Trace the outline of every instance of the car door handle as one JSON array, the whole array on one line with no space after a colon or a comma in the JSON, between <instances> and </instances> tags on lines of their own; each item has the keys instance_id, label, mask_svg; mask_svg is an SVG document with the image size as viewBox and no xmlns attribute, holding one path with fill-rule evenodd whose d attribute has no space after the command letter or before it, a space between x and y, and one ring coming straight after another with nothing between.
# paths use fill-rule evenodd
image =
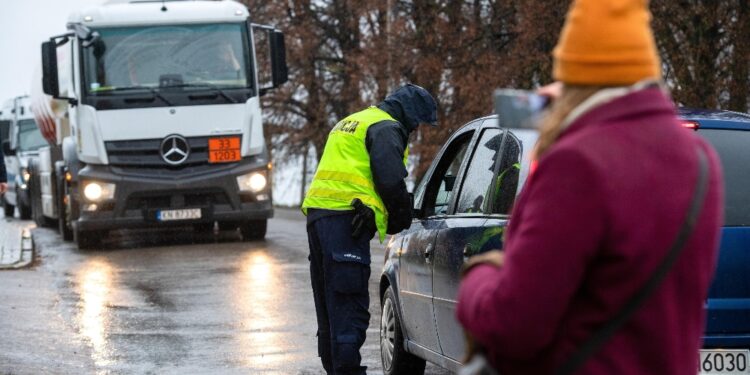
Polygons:
<instances>
[{"instance_id":1,"label":"car door handle","mask_svg":"<svg viewBox=\"0 0 750 375\"><path fill-rule=\"evenodd\" d=\"M424 255L425 259L429 260L433 251L433 245L431 244L429 245L428 245L424 252Z\"/></svg>"}]
</instances>

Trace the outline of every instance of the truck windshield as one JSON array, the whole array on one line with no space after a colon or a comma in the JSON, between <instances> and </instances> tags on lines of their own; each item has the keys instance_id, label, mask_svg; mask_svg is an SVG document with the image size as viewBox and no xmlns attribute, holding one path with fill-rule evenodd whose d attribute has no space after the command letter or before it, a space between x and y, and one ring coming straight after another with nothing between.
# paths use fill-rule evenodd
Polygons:
<instances>
[{"instance_id":1,"label":"truck windshield","mask_svg":"<svg viewBox=\"0 0 750 375\"><path fill-rule=\"evenodd\" d=\"M18 121L18 149L21 151L34 151L48 144L43 137L35 121L31 119L27 119Z\"/></svg>"},{"instance_id":2,"label":"truck windshield","mask_svg":"<svg viewBox=\"0 0 750 375\"><path fill-rule=\"evenodd\" d=\"M243 88L249 86L247 71L247 36L245 24L213 24L211 25L179 25L96 29L101 37L91 46L84 49L86 85L89 93L93 94L123 90L130 88L161 88L169 86L186 86L198 84L222 88Z\"/></svg>"}]
</instances>

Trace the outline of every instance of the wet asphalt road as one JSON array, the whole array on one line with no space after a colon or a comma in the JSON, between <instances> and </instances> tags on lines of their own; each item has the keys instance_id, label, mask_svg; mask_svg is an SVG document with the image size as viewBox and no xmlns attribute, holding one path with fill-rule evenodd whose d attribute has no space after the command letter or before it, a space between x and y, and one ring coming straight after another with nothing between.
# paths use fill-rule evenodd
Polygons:
<instances>
[{"instance_id":1,"label":"wet asphalt road","mask_svg":"<svg viewBox=\"0 0 750 375\"><path fill-rule=\"evenodd\" d=\"M0 272L0 374L218 374L323 374L317 357L315 315L309 280L306 234L302 215L292 210L277 210L277 217L269 222L267 241L240 242L238 233L223 232L216 235L194 235L189 227L166 231L116 231L99 251L79 251L72 243L63 243L54 231L36 228L37 262L31 269ZM380 306L377 297L377 282L383 258L383 247L373 244L370 311L372 315L367 340L363 348L363 364L369 366L368 373L381 373L378 336ZM447 374L444 370L428 365L427 374Z\"/></svg>"}]
</instances>

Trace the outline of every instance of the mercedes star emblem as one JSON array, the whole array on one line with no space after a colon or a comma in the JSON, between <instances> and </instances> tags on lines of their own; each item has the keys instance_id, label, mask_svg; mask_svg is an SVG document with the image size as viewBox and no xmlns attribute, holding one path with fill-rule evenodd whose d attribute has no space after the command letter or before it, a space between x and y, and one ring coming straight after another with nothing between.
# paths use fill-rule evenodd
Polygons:
<instances>
[{"instance_id":1,"label":"mercedes star emblem","mask_svg":"<svg viewBox=\"0 0 750 375\"><path fill-rule=\"evenodd\" d=\"M165 138L162 142L160 148L160 153L164 161L171 165L178 165L186 161L190 153L190 147L187 141L184 137L177 135L172 135Z\"/></svg>"}]
</instances>

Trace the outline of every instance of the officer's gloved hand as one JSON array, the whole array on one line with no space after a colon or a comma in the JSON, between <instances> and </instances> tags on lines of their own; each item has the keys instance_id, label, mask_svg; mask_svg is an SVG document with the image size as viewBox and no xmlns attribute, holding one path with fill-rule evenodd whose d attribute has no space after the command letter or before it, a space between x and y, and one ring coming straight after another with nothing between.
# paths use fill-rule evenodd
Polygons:
<instances>
[{"instance_id":1,"label":"officer's gloved hand","mask_svg":"<svg viewBox=\"0 0 750 375\"><path fill-rule=\"evenodd\" d=\"M391 235L396 234L410 227L412 220L412 211L410 207L403 207L399 209L392 212L389 211L387 233Z\"/></svg>"},{"instance_id":2,"label":"officer's gloved hand","mask_svg":"<svg viewBox=\"0 0 750 375\"><path fill-rule=\"evenodd\" d=\"M351 203L352 206L355 212L352 222L352 238L358 238L362 235L365 234L371 237L377 230L374 211L368 207L359 199L355 198Z\"/></svg>"}]
</instances>

